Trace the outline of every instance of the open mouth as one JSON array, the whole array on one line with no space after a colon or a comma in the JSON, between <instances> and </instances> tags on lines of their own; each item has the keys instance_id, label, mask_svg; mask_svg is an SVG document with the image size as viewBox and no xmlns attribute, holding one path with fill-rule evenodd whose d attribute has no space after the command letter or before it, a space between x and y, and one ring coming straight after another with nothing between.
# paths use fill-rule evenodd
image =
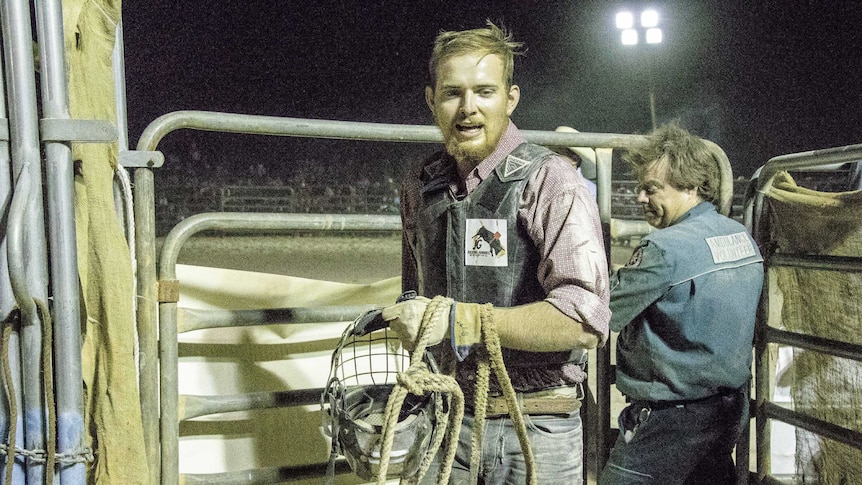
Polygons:
<instances>
[{"instance_id":1,"label":"open mouth","mask_svg":"<svg viewBox=\"0 0 862 485\"><path fill-rule=\"evenodd\" d=\"M483 127L481 124L477 125L472 125L456 124L456 128L459 133L468 137L478 135L482 131Z\"/></svg>"}]
</instances>

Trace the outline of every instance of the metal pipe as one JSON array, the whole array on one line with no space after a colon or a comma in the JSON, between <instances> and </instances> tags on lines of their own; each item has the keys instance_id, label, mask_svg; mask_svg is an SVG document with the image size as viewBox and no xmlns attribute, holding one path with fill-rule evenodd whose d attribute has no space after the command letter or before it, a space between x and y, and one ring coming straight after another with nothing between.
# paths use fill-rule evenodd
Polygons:
<instances>
[{"instance_id":1,"label":"metal pipe","mask_svg":"<svg viewBox=\"0 0 862 485\"><path fill-rule=\"evenodd\" d=\"M862 159L862 144L857 144L812 151L802 152L774 157L759 169L756 179L756 191L754 196L752 221L751 225L752 233L756 239L763 237L762 216L765 196L771 188L775 177L780 171L802 170L816 167L857 161Z\"/></svg>"},{"instance_id":2,"label":"metal pipe","mask_svg":"<svg viewBox=\"0 0 862 485\"><path fill-rule=\"evenodd\" d=\"M376 308L374 305L355 305L351 306L302 307L269 309L240 310L206 309L182 309L178 315L178 334L200 329L254 326L264 324L296 324L342 322L348 322L354 320L356 316Z\"/></svg>"},{"instance_id":3,"label":"metal pipe","mask_svg":"<svg viewBox=\"0 0 862 485\"><path fill-rule=\"evenodd\" d=\"M400 231L400 218L396 216L361 215L301 214L230 213L204 213L189 217L174 227L165 239L160 256L159 275L161 281L172 281L176 279L176 263L183 243L196 233L211 230L248 232L247 231L271 232L300 230L323 231L357 230L362 231ZM162 485L177 485L179 478L179 466L178 369L177 302L160 302L158 306L160 339L159 343L160 383L161 481Z\"/></svg>"},{"instance_id":4,"label":"metal pipe","mask_svg":"<svg viewBox=\"0 0 862 485\"><path fill-rule=\"evenodd\" d=\"M135 226L134 235L134 251L136 259L136 321L139 351L138 362L140 397L142 405L142 420L147 457L155 481L160 484L161 456L159 438L159 372L158 368L159 354L157 317L158 299L157 293L154 188L152 169L140 168L134 171L135 192L133 201Z\"/></svg>"},{"instance_id":5,"label":"metal pipe","mask_svg":"<svg viewBox=\"0 0 862 485\"><path fill-rule=\"evenodd\" d=\"M610 405L611 397L610 388L614 381L614 369L611 364L611 352L610 345L608 344L596 350L596 399L597 425L594 431L596 447L596 468L599 473L609 458L611 444L610 411ZM612 149L600 148L596 150L596 161L597 179L596 184L597 198L606 254L610 257L611 210L612 206L611 199L612 162L613 156Z\"/></svg>"},{"instance_id":6,"label":"metal pipe","mask_svg":"<svg viewBox=\"0 0 862 485\"><path fill-rule=\"evenodd\" d=\"M139 151L154 151L161 139L169 133L181 129L191 129L229 133L259 134L266 135L376 141L442 143L443 138L436 126L372 123L290 118L202 111L177 111L161 116L149 124L142 134L137 145ZM522 130L524 137L531 142L544 145L563 146L626 147L644 138L640 135L554 132Z\"/></svg>"},{"instance_id":7,"label":"metal pipe","mask_svg":"<svg viewBox=\"0 0 862 485\"><path fill-rule=\"evenodd\" d=\"M781 407L771 402L765 402L764 407L765 414L768 418L775 419L809 431L823 437L839 442L857 449L862 450L862 433L813 417L809 415Z\"/></svg>"},{"instance_id":8,"label":"metal pipe","mask_svg":"<svg viewBox=\"0 0 862 485\"><path fill-rule=\"evenodd\" d=\"M815 269L848 272L862 272L862 258L857 257L818 255L793 255L777 253L770 256L768 263L773 267L777 266L792 267L802 269Z\"/></svg>"},{"instance_id":9,"label":"metal pipe","mask_svg":"<svg viewBox=\"0 0 862 485\"><path fill-rule=\"evenodd\" d=\"M252 483L257 484L280 483L285 481L308 480L319 480L327 474L327 463L286 467L271 467L211 474L183 474L183 485L240 485ZM335 461L335 475L353 473L346 459L340 458Z\"/></svg>"},{"instance_id":10,"label":"metal pipe","mask_svg":"<svg viewBox=\"0 0 862 485\"><path fill-rule=\"evenodd\" d=\"M200 111L178 111L161 116L147 126L137 144L138 151L154 151L162 138L172 131L183 129L236 133L374 141L439 143L443 141L439 130L433 126L424 126L301 119ZM141 301L155 302L157 284L154 263L147 259L155 256L155 238L153 174L150 168L142 168L135 171L136 196L135 207L137 253L140 259L138 281ZM555 132L523 130L523 134L528 141L547 146L589 146L597 148L626 148L645 139L642 135ZM167 319L171 321L173 335L162 333L161 361L162 367L161 388L176 389L176 379L165 375L165 364L172 359L176 367L176 303L164 303L159 306L158 314L164 326ZM605 180L596 185L606 184L607 190L599 193L600 216L606 226L610 224L610 209L611 151L607 151L606 167L604 173ZM178 452L172 443L166 450L164 440L178 432L178 425L165 419L163 414L160 426L162 437L162 460ZM138 328L155 326L155 315L151 314L149 304L138 312ZM164 260L168 239L161 257L161 280L176 278L165 274L166 263L175 264L175 256L172 262ZM161 470L175 476L178 464L162 462ZM713 151L720 165L728 160L719 147ZM182 234L187 229L180 229L171 244L181 244ZM721 182L729 184L731 192L727 204L732 200L732 181L723 177ZM254 229L245 221L235 221L247 229ZM604 356L610 369L610 353ZM172 354L166 354L165 346L171 347ZM179 224L174 230L178 229L193 216ZM144 379L142 370L142 401ZM201 224L209 224L201 219Z\"/></svg>"},{"instance_id":11,"label":"metal pipe","mask_svg":"<svg viewBox=\"0 0 862 485\"><path fill-rule=\"evenodd\" d=\"M76 227L75 218L75 194L71 147L70 142L45 142L45 148L48 200L49 235L51 260L51 276L53 295L55 396L57 407L57 452L66 455L75 454L84 448L84 434L80 315ZM69 102L64 45L62 8L60 0L48 0L35 3L40 52L42 99L44 118L70 120ZM84 462L58 462L61 485L83 484L86 480L86 470Z\"/></svg>"},{"instance_id":12,"label":"metal pipe","mask_svg":"<svg viewBox=\"0 0 862 485\"><path fill-rule=\"evenodd\" d=\"M15 308L15 297L13 293L7 254L8 223L10 207L12 199L12 171L8 140L2 139L0 143L0 214L6 214L6 225L3 229L7 237L0 237L0 322L10 319ZM8 366L13 382L7 383L15 389L12 397L18 410L22 408L20 355L20 337L17 328L10 333L9 352L5 361L0 361L0 366ZM5 393L0 393L0 436L8 436L13 424L13 416L11 416L11 405ZM6 116L5 75L0 67L0 120L4 125L7 121ZM12 469L12 483L24 483L23 467L17 460ZM16 443L23 443L23 420L20 413L15 417ZM6 483L7 467L0 467L0 482Z\"/></svg>"},{"instance_id":13,"label":"metal pipe","mask_svg":"<svg viewBox=\"0 0 862 485\"><path fill-rule=\"evenodd\" d=\"M778 172L851 162L862 160L862 144L857 144L818 150L802 152L774 157L763 166L758 177L757 191L765 191L771 186L775 176Z\"/></svg>"},{"instance_id":14,"label":"metal pipe","mask_svg":"<svg viewBox=\"0 0 862 485\"><path fill-rule=\"evenodd\" d=\"M816 336L786 331L771 327L764 328L764 337L767 342L787 345L802 349L814 351L836 357L854 360L858 362L862 362L862 345L855 344L848 342L834 340Z\"/></svg>"},{"instance_id":15,"label":"metal pipe","mask_svg":"<svg viewBox=\"0 0 862 485\"><path fill-rule=\"evenodd\" d=\"M184 395L179 397L178 404L178 414L180 421L213 414L260 409L265 409L318 404L324 391L323 388L249 393L225 396L204 396Z\"/></svg>"},{"instance_id":16,"label":"metal pipe","mask_svg":"<svg viewBox=\"0 0 862 485\"><path fill-rule=\"evenodd\" d=\"M25 227L26 255L20 255L26 263L26 281L31 297L47 303L48 272L41 176L41 164L35 82L30 9L29 1L24 0L9 0L0 2L5 66L8 83L7 87L9 110L11 153L13 164L13 175L17 176L28 166L29 196L27 202ZM25 429L24 436L25 447L31 450L45 450L44 415L45 411L41 379L42 323L38 317L31 315L22 321L21 336L22 381ZM43 483L45 465L28 457L26 464L27 483ZM32 305L33 301L26 302L18 300L19 305ZM24 189L19 181L16 185L16 191Z\"/></svg>"}]
</instances>

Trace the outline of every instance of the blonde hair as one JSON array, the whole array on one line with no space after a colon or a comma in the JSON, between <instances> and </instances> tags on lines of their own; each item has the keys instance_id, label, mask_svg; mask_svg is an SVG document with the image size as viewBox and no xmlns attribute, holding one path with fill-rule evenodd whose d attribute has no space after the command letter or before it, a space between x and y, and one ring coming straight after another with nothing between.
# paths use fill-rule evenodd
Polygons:
<instances>
[{"instance_id":1,"label":"blonde hair","mask_svg":"<svg viewBox=\"0 0 862 485\"><path fill-rule=\"evenodd\" d=\"M487 27L476 29L460 31L442 31L435 39L429 63L430 85L433 90L436 84L437 68L441 63L450 58L470 53L478 53L483 55L498 55L504 63L504 73L507 89L513 85L514 71L514 56L522 54L523 43L512 41L512 34L503 27L499 27L487 19Z\"/></svg>"}]
</instances>

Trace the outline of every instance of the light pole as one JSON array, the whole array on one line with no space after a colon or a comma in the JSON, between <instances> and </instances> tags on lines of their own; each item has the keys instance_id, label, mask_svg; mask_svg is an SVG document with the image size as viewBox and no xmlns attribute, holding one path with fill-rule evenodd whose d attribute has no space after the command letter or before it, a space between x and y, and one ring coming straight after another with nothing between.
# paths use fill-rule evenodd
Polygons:
<instances>
[{"instance_id":1,"label":"light pole","mask_svg":"<svg viewBox=\"0 0 862 485\"><path fill-rule=\"evenodd\" d=\"M625 11L617 13L616 18L616 26L621 32L621 41L624 46L635 45L639 44L641 36L643 36L645 43L651 45L660 44L663 39L663 34L661 28L659 28L659 16L657 11L652 9L647 9L640 12L638 25L635 24L635 15L629 11ZM647 65L650 109L652 126L654 130L657 125L656 121L655 102L654 84L652 62L648 60Z\"/></svg>"}]
</instances>

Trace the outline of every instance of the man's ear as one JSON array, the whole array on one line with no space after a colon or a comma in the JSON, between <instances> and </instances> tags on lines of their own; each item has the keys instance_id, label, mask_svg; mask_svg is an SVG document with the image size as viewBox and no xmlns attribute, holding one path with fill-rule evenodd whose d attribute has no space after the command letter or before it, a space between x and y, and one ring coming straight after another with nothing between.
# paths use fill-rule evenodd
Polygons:
<instances>
[{"instance_id":1,"label":"man's ear","mask_svg":"<svg viewBox=\"0 0 862 485\"><path fill-rule=\"evenodd\" d=\"M432 112L433 114L434 108L434 93L433 89L430 85L425 87L425 100L427 105Z\"/></svg>"},{"instance_id":2,"label":"man's ear","mask_svg":"<svg viewBox=\"0 0 862 485\"><path fill-rule=\"evenodd\" d=\"M520 97L520 89L518 85L512 85L509 89L508 95L507 108L507 115L511 116L518 104Z\"/></svg>"}]
</instances>

